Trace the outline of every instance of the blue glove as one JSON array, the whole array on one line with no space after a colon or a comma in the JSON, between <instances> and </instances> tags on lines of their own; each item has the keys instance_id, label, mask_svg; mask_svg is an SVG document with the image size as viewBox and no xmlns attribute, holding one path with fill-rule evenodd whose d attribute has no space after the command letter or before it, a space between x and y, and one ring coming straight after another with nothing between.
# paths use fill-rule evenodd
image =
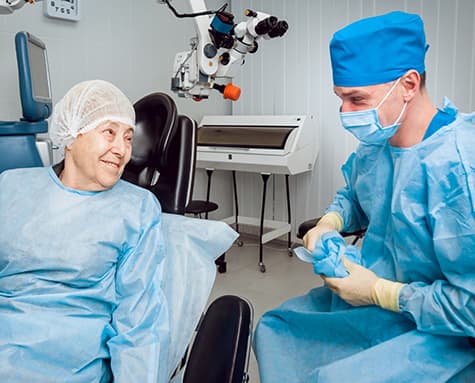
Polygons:
<instances>
[{"instance_id":1,"label":"blue glove","mask_svg":"<svg viewBox=\"0 0 475 383\"><path fill-rule=\"evenodd\" d=\"M313 263L315 274L322 274L328 277L346 277L348 272L343 263L342 256L344 256L349 260L354 263L360 264L361 260L361 254L357 246L347 245L342 236L336 231L331 231L323 234L318 241L313 252L308 251L305 247L300 247L293 249L298 258L306 262Z\"/></svg>"}]
</instances>

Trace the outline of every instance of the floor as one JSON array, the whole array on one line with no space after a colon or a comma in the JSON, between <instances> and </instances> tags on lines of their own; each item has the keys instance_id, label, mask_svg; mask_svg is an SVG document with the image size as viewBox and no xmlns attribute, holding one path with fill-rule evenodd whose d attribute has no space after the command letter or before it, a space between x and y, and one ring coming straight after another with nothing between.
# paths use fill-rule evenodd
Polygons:
<instances>
[{"instance_id":1,"label":"floor","mask_svg":"<svg viewBox=\"0 0 475 383\"><path fill-rule=\"evenodd\" d=\"M217 273L216 280L210 298L210 302L222 295L230 294L240 296L250 301L254 309L254 326L263 313L277 306L288 298L304 294L311 288L322 285L322 280L314 274L311 265L303 262L294 256L289 258L286 242L274 241L264 245L264 262L266 266L266 273L261 273L258 266L259 252L258 238L242 235L243 246L239 247L236 243L226 254L227 272L222 274ZM251 350L251 355L249 369L250 383L259 383L257 364L254 355Z\"/></svg>"}]
</instances>

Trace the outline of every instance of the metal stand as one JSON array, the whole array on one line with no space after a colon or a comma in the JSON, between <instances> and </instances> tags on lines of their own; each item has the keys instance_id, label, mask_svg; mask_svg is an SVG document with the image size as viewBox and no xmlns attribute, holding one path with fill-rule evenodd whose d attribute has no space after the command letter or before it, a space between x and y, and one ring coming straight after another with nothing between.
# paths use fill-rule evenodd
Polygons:
<instances>
[{"instance_id":1,"label":"metal stand","mask_svg":"<svg viewBox=\"0 0 475 383\"><path fill-rule=\"evenodd\" d=\"M216 259L215 262L216 265L219 273L226 273L227 269L227 263L225 259L225 257L226 253L224 253ZM209 202L210 196L211 178L214 171L214 169L212 168L206 168L207 178L207 188L206 201ZM206 211L205 214L205 219L208 219L208 211Z\"/></svg>"},{"instance_id":2,"label":"metal stand","mask_svg":"<svg viewBox=\"0 0 475 383\"><path fill-rule=\"evenodd\" d=\"M261 272L265 272L266 268L263 262L263 245L262 240L263 236L264 222L265 206L266 196L267 182L270 175L269 173L261 173L261 175L263 182L263 189L261 209L260 225L259 246L259 267Z\"/></svg>"},{"instance_id":3,"label":"metal stand","mask_svg":"<svg viewBox=\"0 0 475 383\"><path fill-rule=\"evenodd\" d=\"M234 202L235 208L235 224L236 232L240 233L239 232L239 218L238 220L239 215L238 210L238 199L237 188L236 175L236 171L234 170L232 171L233 183ZM236 243L239 247L243 247L243 242L239 237Z\"/></svg>"},{"instance_id":4,"label":"metal stand","mask_svg":"<svg viewBox=\"0 0 475 383\"><path fill-rule=\"evenodd\" d=\"M290 195L289 180L289 176L287 173L285 176L286 187L287 205L288 220L288 224L291 225L291 212ZM292 258L293 254L291 246L292 245L291 240L291 233L289 230L288 235L288 255Z\"/></svg>"},{"instance_id":5,"label":"metal stand","mask_svg":"<svg viewBox=\"0 0 475 383\"><path fill-rule=\"evenodd\" d=\"M215 169L209 168L206 169L207 177L207 187L206 202L209 202L210 198L210 194L211 180L212 175ZM206 211L205 214L205 219L208 219L208 211Z\"/></svg>"},{"instance_id":6,"label":"metal stand","mask_svg":"<svg viewBox=\"0 0 475 383\"><path fill-rule=\"evenodd\" d=\"M262 197L261 214L259 219L239 216L236 175L234 170L232 171L233 177L234 201L235 212L234 216L226 218L223 221L229 224L235 223L237 232L239 232L239 223L248 224L256 226L259 225L259 270L264 273L266 271L266 267L263 261L263 245L266 243L287 233L288 235L288 252L289 256L292 256L291 245L291 211L290 198L289 175L285 175L286 184L287 210L288 216L287 222L283 222L264 219L265 213L265 205L267 190L267 183L271 173L261 173L263 184ZM264 227L268 227L272 229L265 234L264 233ZM237 245L242 247L242 241L238 240Z\"/></svg>"}]
</instances>

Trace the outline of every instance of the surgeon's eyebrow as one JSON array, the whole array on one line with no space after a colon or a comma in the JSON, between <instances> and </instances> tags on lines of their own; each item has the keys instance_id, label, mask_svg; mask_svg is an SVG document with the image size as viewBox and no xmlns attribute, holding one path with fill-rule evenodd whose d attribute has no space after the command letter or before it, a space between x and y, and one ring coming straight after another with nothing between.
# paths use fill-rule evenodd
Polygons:
<instances>
[{"instance_id":1,"label":"surgeon's eyebrow","mask_svg":"<svg viewBox=\"0 0 475 383\"><path fill-rule=\"evenodd\" d=\"M335 89L334 88L334 93L339 97L352 97L356 96L361 97L366 97L370 96L370 93L369 92L358 89L341 90L340 88L338 91Z\"/></svg>"}]
</instances>

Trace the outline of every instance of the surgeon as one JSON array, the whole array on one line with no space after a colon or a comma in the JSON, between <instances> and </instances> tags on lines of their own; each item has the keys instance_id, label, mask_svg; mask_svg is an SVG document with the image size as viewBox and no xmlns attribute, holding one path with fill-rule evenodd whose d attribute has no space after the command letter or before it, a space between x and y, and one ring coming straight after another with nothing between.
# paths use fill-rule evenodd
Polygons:
<instances>
[{"instance_id":1,"label":"surgeon","mask_svg":"<svg viewBox=\"0 0 475 383\"><path fill-rule=\"evenodd\" d=\"M161 207L150 192L119 179L130 157L135 124L134 108L121 90L108 82L96 80L83 82L74 86L55 107L50 130L54 139L64 150L64 161L54 167L7 170L0 175L0 374L2 382L113 382L134 383L167 382L167 352L169 345L169 324L168 305L162 286L164 257L161 224Z\"/></svg>"},{"instance_id":2,"label":"surgeon","mask_svg":"<svg viewBox=\"0 0 475 383\"><path fill-rule=\"evenodd\" d=\"M312 290L305 296L291 299L278 308L265 314L258 325L254 344L262 382L464 382L475 381L475 194L475 113L463 114L446 98L441 109L436 108L429 99L425 85L425 55L428 47L421 17L399 11L354 22L335 33L329 45L335 94L341 99L340 115L342 126L361 142L342 168L346 186L340 189L318 225L307 233L303 241L310 253L321 249L322 244L339 231L367 230L361 251L361 265L351 261L339 252L347 271L343 276L321 275L326 286Z\"/></svg>"}]
</instances>

